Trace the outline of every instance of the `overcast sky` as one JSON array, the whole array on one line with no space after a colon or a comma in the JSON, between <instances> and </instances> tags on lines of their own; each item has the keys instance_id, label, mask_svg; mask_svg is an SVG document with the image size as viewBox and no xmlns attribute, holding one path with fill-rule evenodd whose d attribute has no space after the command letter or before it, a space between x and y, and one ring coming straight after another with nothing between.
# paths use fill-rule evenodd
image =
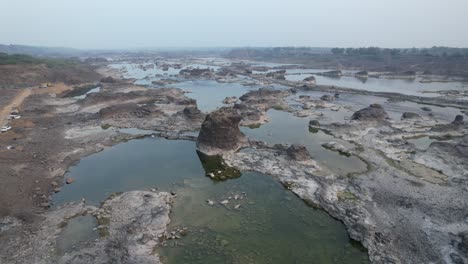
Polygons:
<instances>
[{"instance_id":1,"label":"overcast sky","mask_svg":"<svg viewBox=\"0 0 468 264\"><path fill-rule=\"evenodd\" d=\"M222 47L245 46L282 46L347 47L370 46L393 47L420 47L445 46L468 47L468 0L0 0L0 43L83 48L128 48L151 47Z\"/></svg>"}]
</instances>

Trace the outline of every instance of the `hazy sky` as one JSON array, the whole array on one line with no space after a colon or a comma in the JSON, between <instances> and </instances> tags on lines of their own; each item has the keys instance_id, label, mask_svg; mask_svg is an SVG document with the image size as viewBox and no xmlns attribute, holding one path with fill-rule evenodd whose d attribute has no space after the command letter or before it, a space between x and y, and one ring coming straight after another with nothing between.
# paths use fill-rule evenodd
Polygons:
<instances>
[{"instance_id":1,"label":"hazy sky","mask_svg":"<svg viewBox=\"0 0 468 264\"><path fill-rule=\"evenodd\" d=\"M19 44L84 48L182 47L283 46L309 46L320 47L347 46L416 47L447 46L468 47L468 0L163 0L0 0L0 44Z\"/></svg>"}]
</instances>

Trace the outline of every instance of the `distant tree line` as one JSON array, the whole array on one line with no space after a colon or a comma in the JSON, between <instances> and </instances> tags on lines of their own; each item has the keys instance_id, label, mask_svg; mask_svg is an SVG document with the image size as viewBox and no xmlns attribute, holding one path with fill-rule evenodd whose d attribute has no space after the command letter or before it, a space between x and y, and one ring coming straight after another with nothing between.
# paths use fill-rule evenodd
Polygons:
<instances>
[{"instance_id":1,"label":"distant tree line","mask_svg":"<svg viewBox=\"0 0 468 264\"><path fill-rule=\"evenodd\" d=\"M56 68L82 65L83 63L76 58L54 58L36 57L24 54L9 54L0 52L0 65L13 65L36 64L45 64L47 67L52 68L56 67Z\"/></svg>"},{"instance_id":2,"label":"distant tree line","mask_svg":"<svg viewBox=\"0 0 468 264\"><path fill-rule=\"evenodd\" d=\"M435 46L431 48L418 48L400 49L396 49L373 47L351 48L332 48L331 51L334 55L353 55L382 56L388 55L392 56L405 55L430 56L443 57L468 57L468 48L461 48L441 47L437 47Z\"/></svg>"}]
</instances>

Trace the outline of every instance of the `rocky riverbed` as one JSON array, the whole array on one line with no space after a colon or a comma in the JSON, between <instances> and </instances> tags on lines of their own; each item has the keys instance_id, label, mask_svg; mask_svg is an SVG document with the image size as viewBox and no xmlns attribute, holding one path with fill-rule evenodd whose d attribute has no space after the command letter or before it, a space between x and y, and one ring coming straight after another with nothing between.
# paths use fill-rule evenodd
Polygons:
<instances>
[{"instance_id":1,"label":"rocky riverbed","mask_svg":"<svg viewBox=\"0 0 468 264\"><path fill-rule=\"evenodd\" d=\"M11 122L14 128L0 139L2 144L15 144L15 151L2 150L2 179L9 179L2 195L0 245L4 245L0 257L4 262L55 263L161 263L157 253L166 238L178 235L165 233L172 202L177 201L177 195L154 191L132 191L110 196L100 206L77 202L46 210L54 204L50 193L66 191L62 184L74 184L72 178L62 179L67 169L81 158L128 140L152 135L175 139L195 140L206 176L217 182L235 178L248 170L269 175L313 207L322 209L345 225L350 237L364 244L372 263L463 263L467 261L468 204L467 125L462 112L468 109L467 101L450 98L424 97L385 92L375 92L321 85L311 78L301 81L290 81L283 77L287 72L275 69L264 74L255 71L260 69L244 63L233 63L228 66L185 67L186 61L146 64L131 69L139 72L162 71L149 77L142 74L137 82L147 81L148 85L135 85L133 79L120 79L129 72L106 69L99 71L108 75L99 82L100 91L76 97L61 93L32 93L21 106L22 119ZM330 141L322 144L319 151L325 151L362 161L368 169L347 173L335 172L333 163L318 162L306 147L294 142L263 142L242 132L239 126L254 128L270 122L268 113L272 108L306 120L303 127L313 134L320 131L330 136ZM253 88L237 99L227 91L217 103L225 106L209 113L201 112L191 94L175 87L186 82L201 83L205 81L241 83ZM63 233L68 221L78 216L90 216L96 219L100 237L96 240L80 242L70 251L57 253L56 240ZM426 148L418 148L410 140L422 137L432 138L433 142ZM150 133L126 133L124 128L144 129ZM183 70L170 76L162 74L176 67ZM154 82L154 77L164 82Z\"/></svg>"}]
</instances>

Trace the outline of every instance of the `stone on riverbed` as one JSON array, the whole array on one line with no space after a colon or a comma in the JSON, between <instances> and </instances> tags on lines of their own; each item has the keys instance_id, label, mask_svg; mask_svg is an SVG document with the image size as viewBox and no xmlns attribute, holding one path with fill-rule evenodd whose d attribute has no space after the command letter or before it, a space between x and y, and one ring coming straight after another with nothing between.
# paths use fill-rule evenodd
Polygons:
<instances>
[{"instance_id":1,"label":"stone on riverbed","mask_svg":"<svg viewBox=\"0 0 468 264\"><path fill-rule=\"evenodd\" d=\"M287 155L292 159L298 161L304 161L312 159L308 151L304 146L296 144L292 144L287 150Z\"/></svg>"},{"instance_id":2,"label":"stone on riverbed","mask_svg":"<svg viewBox=\"0 0 468 264\"><path fill-rule=\"evenodd\" d=\"M351 116L351 120L368 121L380 121L384 120L388 118L388 115L380 104L371 104L370 106L362 109L356 112Z\"/></svg>"},{"instance_id":3,"label":"stone on riverbed","mask_svg":"<svg viewBox=\"0 0 468 264\"><path fill-rule=\"evenodd\" d=\"M234 96L230 97L226 97L223 101L224 104L233 104L237 102L238 100L238 98Z\"/></svg>"},{"instance_id":4,"label":"stone on riverbed","mask_svg":"<svg viewBox=\"0 0 468 264\"><path fill-rule=\"evenodd\" d=\"M419 118L422 117L418 114L413 112L404 112L402 115L401 119L412 119Z\"/></svg>"},{"instance_id":5,"label":"stone on riverbed","mask_svg":"<svg viewBox=\"0 0 468 264\"><path fill-rule=\"evenodd\" d=\"M333 101L336 99L334 96L330 95L324 95L319 98L324 101L330 101L328 102Z\"/></svg>"}]
</instances>

